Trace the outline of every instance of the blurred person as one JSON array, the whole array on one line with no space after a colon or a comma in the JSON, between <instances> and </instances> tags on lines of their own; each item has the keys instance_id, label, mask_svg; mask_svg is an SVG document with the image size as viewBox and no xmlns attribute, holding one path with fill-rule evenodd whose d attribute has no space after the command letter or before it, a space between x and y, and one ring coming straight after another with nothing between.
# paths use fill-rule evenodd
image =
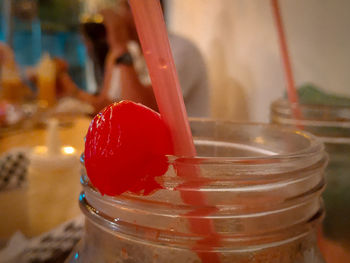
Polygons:
<instances>
[{"instance_id":1,"label":"blurred person","mask_svg":"<svg viewBox=\"0 0 350 263\"><path fill-rule=\"evenodd\" d=\"M85 23L82 27L82 32L88 53L94 62L95 74L95 78L99 87L96 94L90 94L79 89L75 84L67 73L61 73L58 77L58 81L65 94L87 102L93 106L97 112L110 103L124 99L130 100L141 103L153 109L158 109L154 96L150 80L145 62L141 52L136 30L130 8L127 1L120 1L118 8L114 9L103 10L99 13L103 16L103 24L93 23ZM187 111L189 116L208 116L209 112L209 95L207 75L204 60L198 49L188 40L182 37L170 33L169 38L182 90Z\"/></svg>"}]
</instances>

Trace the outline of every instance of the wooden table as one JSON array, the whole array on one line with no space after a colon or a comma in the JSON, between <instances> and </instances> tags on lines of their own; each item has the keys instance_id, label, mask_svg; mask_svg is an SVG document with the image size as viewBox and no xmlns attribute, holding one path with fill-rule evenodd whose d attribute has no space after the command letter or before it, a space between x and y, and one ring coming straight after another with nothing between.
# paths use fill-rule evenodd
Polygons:
<instances>
[{"instance_id":1,"label":"wooden table","mask_svg":"<svg viewBox=\"0 0 350 263\"><path fill-rule=\"evenodd\" d=\"M9 133L9 136L0 137L0 154L5 152L15 147L32 147L45 144L46 133L46 129L42 128L34 128L36 129L24 130L20 130ZM76 148L81 153L84 149L84 138L91 120L90 118L83 116L77 116L65 120L64 126L60 128L60 138L63 145L70 145Z\"/></svg>"},{"instance_id":2,"label":"wooden table","mask_svg":"<svg viewBox=\"0 0 350 263\"><path fill-rule=\"evenodd\" d=\"M43 180L30 180L26 186L19 189L0 192L0 211L6 211L6 213L0 213L0 245L16 231L19 230L28 236L38 235L41 229L43 232L49 230L47 226L58 225L64 221L78 216L80 212L78 205L78 196L80 191L79 170L77 170L74 180L64 180L57 176L48 176ZM10 133L6 136L0 137L0 155L15 148L27 148L45 144L45 140L47 132L45 128L36 128L34 129L20 130ZM60 126L59 132L62 145L69 145L75 148L78 155L84 150L84 139L90 122L90 118L82 116L76 116L65 120L64 125ZM39 207L48 207L48 202L52 203L52 206L56 206L60 210L65 210L61 207L70 207L69 212L65 211L58 212L67 215L62 217L60 222L57 221L57 216L54 222L48 222L50 215L42 219L42 228L33 232L33 229L30 229L29 224L33 208L33 204L31 195L33 195L32 186L35 181L35 188L43 190L47 190L48 193L53 192L50 196L51 200L41 197L34 200L40 200L35 206L38 211L43 210ZM71 197L74 190L74 197L64 200L53 200L52 196L64 195L64 191L69 192ZM64 201L66 206L61 206ZM35 224L40 226L40 221ZM33 178L29 174L27 178ZM70 185L66 185L68 181Z\"/></svg>"}]
</instances>

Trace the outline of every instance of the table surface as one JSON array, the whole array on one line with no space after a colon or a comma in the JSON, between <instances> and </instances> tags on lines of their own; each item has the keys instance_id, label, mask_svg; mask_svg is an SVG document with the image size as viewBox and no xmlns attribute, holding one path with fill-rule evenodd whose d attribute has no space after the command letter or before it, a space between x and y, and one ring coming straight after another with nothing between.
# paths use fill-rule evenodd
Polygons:
<instances>
[{"instance_id":1,"label":"table surface","mask_svg":"<svg viewBox=\"0 0 350 263\"><path fill-rule=\"evenodd\" d=\"M80 215L80 210L78 204L78 197L81 190L79 177L80 169L78 158L80 154L84 149L84 138L90 123L90 118L82 116L75 116L66 120L59 127L59 134L62 145L72 146L76 149L77 157L77 164L74 169L65 172L65 176L60 177L60 171L51 172L49 176L39 173L28 172L26 186L18 189L1 192L0 197L0 209L8 212L0 214L0 243L9 238L15 231L19 230L29 237L38 235L55 227L68 220ZM13 131L5 136L0 136L0 155L16 148L27 148L45 144L45 141L47 132L45 128L36 128L33 129Z\"/></svg>"},{"instance_id":2,"label":"table surface","mask_svg":"<svg viewBox=\"0 0 350 263\"><path fill-rule=\"evenodd\" d=\"M0 154L5 152L15 147L32 147L45 144L46 132L46 128L36 128L34 129L13 131L9 133L9 135L0 137ZM90 118L83 116L75 116L65 120L63 127L60 127L59 132L61 141L63 145L70 145L76 148L81 153L84 149L84 138L91 120Z\"/></svg>"}]
</instances>

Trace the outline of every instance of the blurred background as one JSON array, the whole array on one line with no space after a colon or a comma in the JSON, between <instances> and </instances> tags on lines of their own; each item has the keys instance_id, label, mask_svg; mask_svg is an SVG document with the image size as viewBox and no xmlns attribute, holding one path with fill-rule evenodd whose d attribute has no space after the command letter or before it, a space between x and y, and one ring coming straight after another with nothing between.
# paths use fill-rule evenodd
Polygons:
<instances>
[{"instance_id":1,"label":"blurred background","mask_svg":"<svg viewBox=\"0 0 350 263\"><path fill-rule=\"evenodd\" d=\"M170 30L186 37L194 42L200 49L205 59L209 75L211 91L211 113L212 117L239 120L268 121L269 105L273 100L283 95L285 88L283 72L278 45L278 40L270 6L267 1L219 0L214 2L198 0L187 1L183 0L165 0L167 22ZM343 0L323 1L311 0L306 2L301 0L292 1L280 0L281 10L284 20L296 84L312 83L325 90L342 95L350 96L349 82L350 76L347 71L350 65L350 54L347 50L350 44L350 38L347 30L350 25L347 12L350 7L349 1ZM86 89L86 69L87 55L79 31L79 19L83 13L107 1L85 1L84 6L79 0L1 0L1 22L0 40L5 41L13 47L17 62L22 66L35 65L45 51L68 61L70 74L79 87Z\"/></svg>"},{"instance_id":2,"label":"blurred background","mask_svg":"<svg viewBox=\"0 0 350 263\"><path fill-rule=\"evenodd\" d=\"M70 64L69 70L75 81L85 88L85 66L86 58L84 46L78 31L79 21L79 17L81 13L81 6L79 1L59 0L1 0L1 25L0 40L9 44L13 49L17 63L21 66L33 66L38 63L43 53L47 52L51 55L63 58Z\"/></svg>"},{"instance_id":3,"label":"blurred background","mask_svg":"<svg viewBox=\"0 0 350 263\"><path fill-rule=\"evenodd\" d=\"M267 121L270 102L282 96L285 91L285 83L276 30L269 1L220 0L215 2L198 0L187 1L183 0L173 1L169 0L168 19L171 29L184 35L191 39L199 46L205 57L209 71L212 87L212 113L214 117L242 120ZM347 13L350 7L350 2L345 0L309 1L297 0L293 1L281 0L280 4L296 83L299 86L306 83L312 83L327 91L345 96L350 96L350 76L347 72L350 65L350 38L347 32L350 22Z\"/></svg>"}]
</instances>

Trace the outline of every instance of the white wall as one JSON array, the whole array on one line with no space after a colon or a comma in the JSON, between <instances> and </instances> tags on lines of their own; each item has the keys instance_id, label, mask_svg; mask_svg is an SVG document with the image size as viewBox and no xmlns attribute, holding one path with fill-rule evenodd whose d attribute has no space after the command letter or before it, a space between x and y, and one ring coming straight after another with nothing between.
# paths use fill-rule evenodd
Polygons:
<instances>
[{"instance_id":1,"label":"white wall","mask_svg":"<svg viewBox=\"0 0 350 263\"><path fill-rule=\"evenodd\" d=\"M284 93L284 77L280 57L276 33L269 0L168 0L169 25L171 30L186 36L191 39L198 45L205 56L208 66L212 87L212 113L214 117L238 120L268 121L269 102L279 97ZM312 82L324 89L331 92L350 96L350 0L280 0L297 86L306 82Z\"/></svg>"}]
</instances>

